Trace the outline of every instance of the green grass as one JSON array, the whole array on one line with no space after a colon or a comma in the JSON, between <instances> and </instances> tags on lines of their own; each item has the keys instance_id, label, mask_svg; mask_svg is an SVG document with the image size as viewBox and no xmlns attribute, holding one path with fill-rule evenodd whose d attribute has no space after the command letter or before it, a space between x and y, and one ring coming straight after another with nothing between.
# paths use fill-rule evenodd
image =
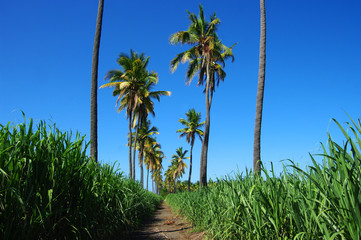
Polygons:
<instances>
[{"instance_id":1,"label":"green grass","mask_svg":"<svg viewBox=\"0 0 361 240\"><path fill-rule=\"evenodd\" d=\"M142 189L138 183L127 179L113 166L99 164L92 161L86 154L87 145L80 134L63 133L54 126L48 126L43 120L35 128L31 119L28 124L24 123L14 126L10 123L5 126L0 125L0 239L112 239L125 233L139 226L140 221L150 214L161 201L161 197Z\"/></svg>"},{"instance_id":2,"label":"green grass","mask_svg":"<svg viewBox=\"0 0 361 240\"><path fill-rule=\"evenodd\" d=\"M166 200L175 210L184 215L197 227L207 232L208 236L213 239L360 239L361 233L361 156L360 123L351 122L347 124L349 130L346 130L335 120L345 137L345 143L340 145L333 141L330 134L327 149L323 145L324 153L317 156L311 156L313 164L304 171L290 161L279 176L275 176L273 169L269 171L262 169L262 177L255 176L250 172L235 175L235 177L218 180L214 187L202 189L196 192L184 192L177 194L171 194L167 196ZM323 157L322 164L318 164L314 157Z\"/></svg>"}]
</instances>

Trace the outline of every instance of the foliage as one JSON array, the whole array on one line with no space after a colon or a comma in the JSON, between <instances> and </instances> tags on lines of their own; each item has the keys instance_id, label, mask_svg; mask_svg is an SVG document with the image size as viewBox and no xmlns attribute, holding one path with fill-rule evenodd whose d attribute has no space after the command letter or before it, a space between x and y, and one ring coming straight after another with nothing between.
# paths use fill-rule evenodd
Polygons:
<instances>
[{"instance_id":1,"label":"foliage","mask_svg":"<svg viewBox=\"0 0 361 240\"><path fill-rule=\"evenodd\" d=\"M194 145L194 141L197 135L202 142L203 131L199 128L203 128L205 121L201 122L201 114L200 112L196 112L195 109L190 109L186 114L186 119L181 118L179 121L184 127L185 128L180 129L175 132L180 133L180 137L186 137L186 141L192 146Z\"/></svg>"},{"instance_id":2,"label":"foliage","mask_svg":"<svg viewBox=\"0 0 361 240\"><path fill-rule=\"evenodd\" d=\"M176 131L177 133L181 133L179 137L183 137L186 136L186 141L191 145L190 154L189 174L188 183L188 191L190 191L191 178L192 168L192 162L193 158L192 155L195 138L197 135L202 142L203 131L199 128L203 127L205 122L200 122L201 120L201 114L200 112L196 113L195 109L190 109L186 114L187 119L180 118L179 122L185 127Z\"/></svg>"},{"instance_id":3,"label":"foliage","mask_svg":"<svg viewBox=\"0 0 361 240\"><path fill-rule=\"evenodd\" d=\"M152 180L156 183L157 191L158 194L162 184L162 168L163 170L162 162L164 157L165 159L165 155L161 149L161 145L155 141L154 142L150 141L147 141L145 145L144 162L148 171L150 170L152 174L151 173ZM147 185L147 191L148 189L148 183Z\"/></svg>"},{"instance_id":4,"label":"foliage","mask_svg":"<svg viewBox=\"0 0 361 240\"><path fill-rule=\"evenodd\" d=\"M218 181L213 187L203 188L196 192L184 192L177 194L171 194L166 197L166 202L183 214L194 224L207 232L212 239L359 239L361 232L361 217L360 213L361 203L361 142L360 137L361 125L354 122L348 124L349 130L347 131L335 120L346 138L346 142L342 147L333 141L329 134L328 149L324 146L323 162L320 166L312 155L313 165L306 170L302 170L290 161L290 166L284 166L284 170L279 176L275 176L273 168L269 171L262 167L263 176L255 175L247 171L245 175L238 174L232 179L227 177Z\"/></svg>"},{"instance_id":5,"label":"foliage","mask_svg":"<svg viewBox=\"0 0 361 240\"><path fill-rule=\"evenodd\" d=\"M133 166L131 160L132 136L132 130L136 125L138 119L138 126L136 131L140 128L138 127L146 122L149 113L155 115L154 110L154 104L152 99L156 99L160 102L160 96L170 96L170 91L151 91L158 82L158 76L154 71L150 72L146 69L148 65L150 57L146 57L144 53L138 54L132 50L130 50L130 55L120 54L120 55L117 61L123 70L112 70L108 72L105 78L109 80L109 83L103 85L99 88L110 87L114 87L113 96L118 96L116 103L116 107L120 101L118 112L119 112L126 108L126 114L129 121L129 139L128 143L129 149L129 168L130 166L129 177L135 179L135 149L133 155Z\"/></svg>"},{"instance_id":6,"label":"foliage","mask_svg":"<svg viewBox=\"0 0 361 240\"><path fill-rule=\"evenodd\" d=\"M183 147L180 147L176 149L176 153L172 155L171 164L168 168L165 173L165 186L169 185L168 192L174 192L178 189L177 188L178 179L182 177L182 176L185 172L185 170L187 167L186 163L184 161L185 159L189 159L189 157L186 157L188 150L183 151Z\"/></svg>"},{"instance_id":7,"label":"foliage","mask_svg":"<svg viewBox=\"0 0 361 240\"><path fill-rule=\"evenodd\" d=\"M171 60L170 64L172 72L175 71L180 63L189 62L186 77L186 78L190 84L197 72L199 77L197 86L205 84L204 92L206 96L206 117L204 133L204 137L202 143L200 170L200 183L203 187L207 185L207 160L210 124L210 110L215 89L216 81L218 86L220 80L224 81L226 74L221 67L225 67L225 61L228 57L234 59L232 51L233 46L229 48L222 43L217 34L217 28L220 23L220 19L216 17L216 13L210 16L210 23L205 20L202 4L199 4L199 14L198 18L194 13L187 12L189 16L190 24L186 31L179 31L171 35L169 42L174 45L181 44L181 45L186 44L191 46L191 48L181 53L177 54L175 58Z\"/></svg>"},{"instance_id":8,"label":"foliage","mask_svg":"<svg viewBox=\"0 0 361 240\"><path fill-rule=\"evenodd\" d=\"M87 145L84 141L84 137L79 134L64 133L54 126L48 126L42 121L33 129L33 119L29 122L13 126L9 122L6 126L0 125L0 239L78 239L82 238L107 239L120 235L138 226L141 219L149 215L161 201L160 197L141 188L138 183L125 179L114 166L101 165L91 160L86 154Z\"/></svg>"},{"instance_id":9,"label":"foliage","mask_svg":"<svg viewBox=\"0 0 361 240\"><path fill-rule=\"evenodd\" d=\"M188 191L188 181L186 180L184 181L179 181L176 187L176 190L173 189L173 193L174 191L178 193L181 192ZM194 192L199 190L200 188L199 181L195 182L190 182L190 191L192 191ZM165 185L164 183L163 187L160 192L161 196L164 198L169 194L168 191L166 183ZM213 181L212 179L209 179L207 186L211 188L216 186L217 185L217 181Z\"/></svg>"}]
</instances>

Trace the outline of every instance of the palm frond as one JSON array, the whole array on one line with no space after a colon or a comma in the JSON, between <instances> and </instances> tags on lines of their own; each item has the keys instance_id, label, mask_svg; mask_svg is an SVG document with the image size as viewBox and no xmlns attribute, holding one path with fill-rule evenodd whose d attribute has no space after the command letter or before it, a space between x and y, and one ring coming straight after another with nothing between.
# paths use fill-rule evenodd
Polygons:
<instances>
[{"instance_id":1,"label":"palm frond","mask_svg":"<svg viewBox=\"0 0 361 240\"><path fill-rule=\"evenodd\" d=\"M184 53L181 53L177 54L175 58L171 60L170 67L171 67L171 71L172 73L176 70L178 66L181 61L182 57L183 57Z\"/></svg>"}]
</instances>

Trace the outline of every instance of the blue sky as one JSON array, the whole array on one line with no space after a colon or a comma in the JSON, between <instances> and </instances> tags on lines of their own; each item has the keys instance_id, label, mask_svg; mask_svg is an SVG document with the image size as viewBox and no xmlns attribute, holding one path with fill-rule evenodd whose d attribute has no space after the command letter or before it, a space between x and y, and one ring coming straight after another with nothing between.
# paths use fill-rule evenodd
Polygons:
<instances>
[{"instance_id":1,"label":"blue sky","mask_svg":"<svg viewBox=\"0 0 361 240\"><path fill-rule=\"evenodd\" d=\"M120 52L128 53L132 49L150 56L149 70L155 70L159 75L158 90L168 90L172 92L172 97L164 97L155 106L156 117L150 121L161 131L158 139L166 156L163 166L167 168L172 155L179 146L190 149L185 139L179 139L176 130L182 127L178 122L190 108L195 108L205 119L205 98L201 88L196 88L196 80L190 86L184 85L186 65L181 65L173 75L169 69L170 59L188 47L173 46L168 43L169 36L176 31L185 30L189 23L186 10L198 14L198 4L202 2L206 17L215 12L221 21L218 34L227 46L238 43L234 49L235 61L226 65L227 78L216 90L211 111L211 123L208 165L208 177L214 179L234 172L252 168L253 138L258 70L259 42L259 1L253 1L200 1L125 1L105 0L99 63L99 86L105 82L104 77L109 70L118 68L116 60ZM361 86L361 2L357 0L344 1L332 0L280 1L266 1L267 27L266 81L263 116L261 156L265 163L274 162L275 169L280 171L282 167L281 160L291 159L303 166L310 164L309 153L320 153L320 142L327 142L327 130L342 142L335 124L329 123L332 117L343 123L348 120L346 112L355 119L360 118ZM22 120L20 110L24 111L27 117L56 123L59 129L77 131L90 136L90 87L92 56L98 1L42 0L17 0L2 2L0 18L0 103L0 124L12 121L19 124ZM127 173L127 138L128 126L124 111L117 114L112 89L99 89L98 95L99 160L111 164L117 161L121 169ZM198 180L201 143L197 141L194 148L193 181Z\"/></svg>"}]
</instances>

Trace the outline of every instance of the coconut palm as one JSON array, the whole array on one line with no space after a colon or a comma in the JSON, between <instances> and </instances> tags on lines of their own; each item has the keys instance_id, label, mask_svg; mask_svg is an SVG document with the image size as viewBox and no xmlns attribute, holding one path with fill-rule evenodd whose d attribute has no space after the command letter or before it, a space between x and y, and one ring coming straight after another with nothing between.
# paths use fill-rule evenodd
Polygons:
<instances>
[{"instance_id":1,"label":"coconut palm","mask_svg":"<svg viewBox=\"0 0 361 240\"><path fill-rule=\"evenodd\" d=\"M159 194L160 194L160 190L162 189L163 185L162 172L162 168L158 168L153 172L152 177L152 179L156 186L156 193Z\"/></svg>"},{"instance_id":2,"label":"coconut palm","mask_svg":"<svg viewBox=\"0 0 361 240\"><path fill-rule=\"evenodd\" d=\"M155 116L153 99L160 101L160 97L163 96L170 96L172 92L168 91L152 91L153 89L156 85L158 81L158 77L156 81L147 81L143 88L143 94L139 96L140 100L140 103L136 108L134 112L134 126L137 121L137 125L135 137L135 143L138 143L137 139L139 130L142 125L147 122L147 119L149 114L153 115L153 117ZM135 152L136 146L133 150L133 165L135 165ZM154 76L157 76L156 73L153 72ZM143 170L141 168L141 174L143 174Z\"/></svg>"},{"instance_id":3,"label":"coconut palm","mask_svg":"<svg viewBox=\"0 0 361 240\"><path fill-rule=\"evenodd\" d=\"M217 74L215 62L225 60L226 56L221 60L222 54L227 55L233 55L231 49L222 44L216 33L217 27L220 22L215 13L210 17L211 21L207 22L204 17L203 9L202 5L199 5L199 18L194 14L187 11L191 22L188 30L176 32L170 36L170 44L188 44L192 46L190 49L176 55L176 56L171 62L171 70L174 72L177 68L180 62L184 62L189 61L188 69L186 76L190 84L195 73L199 72L199 76L198 85L203 84L204 79L205 81L206 111L206 117L204 135L202 143L200 177L200 186L207 186L207 160L209 136L210 124L210 111L215 84L212 81L212 73ZM221 77L226 75L220 75Z\"/></svg>"},{"instance_id":4,"label":"coconut palm","mask_svg":"<svg viewBox=\"0 0 361 240\"><path fill-rule=\"evenodd\" d=\"M174 185L173 170L171 167L173 166L171 164L165 172L165 184L166 188L168 185L168 193L171 193L172 191L172 185Z\"/></svg>"},{"instance_id":5,"label":"coconut palm","mask_svg":"<svg viewBox=\"0 0 361 240\"><path fill-rule=\"evenodd\" d=\"M200 112L196 113L195 109L190 109L186 114L187 119L180 119L179 121L185 128L180 129L175 132L180 133L181 133L180 137L182 137L186 136L186 141L191 145L190 154L189 174L188 183L188 191L190 191L191 176L192 170L192 156L193 148L196 136L198 136L201 141L202 141L203 131L199 128L203 127L205 122L200 122L201 120L201 114Z\"/></svg>"},{"instance_id":6,"label":"coconut palm","mask_svg":"<svg viewBox=\"0 0 361 240\"><path fill-rule=\"evenodd\" d=\"M159 177L154 175L156 175L160 174L160 172L161 168L162 170L162 161L164 157L165 157L163 151L162 153L160 144L155 141L146 141L144 148L144 162L146 166L147 172L147 191L148 189L149 170L150 172L151 170L153 182L154 180L156 183Z\"/></svg>"},{"instance_id":7,"label":"coconut palm","mask_svg":"<svg viewBox=\"0 0 361 240\"><path fill-rule=\"evenodd\" d=\"M139 130L138 135L138 140L139 152L138 156L140 169L141 170L140 181L142 188L144 184L143 171L143 165L144 147L146 143L147 142L154 143L156 139L152 138L152 135L159 134L158 130L155 126L151 127L151 124L149 120L143 124Z\"/></svg>"},{"instance_id":8,"label":"coconut palm","mask_svg":"<svg viewBox=\"0 0 361 240\"><path fill-rule=\"evenodd\" d=\"M254 140L254 144L253 163L254 173L257 174L260 172L261 159L260 154L260 149L261 127L262 118L263 102L264 93L265 75L265 71L266 49L266 21L265 4L265 0L260 0L260 42L259 65L259 71L258 82L257 93L256 112L255 123Z\"/></svg>"},{"instance_id":9,"label":"coconut palm","mask_svg":"<svg viewBox=\"0 0 361 240\"><path fill-rule=\"evenodd\" d=\"M130 49L130 55L122 54L121 53L117 61L122 68L122 70L113 70L108 72L105 78L109 80L110 82L101 86L100 88L109 87L114 87L113 96L118 96L116 103L116 107L120 101L118 112L119 112L126 108L126 115L129 120L129 173L130 178L135 179L135 164L131 162L132 151L132 129L134 126L133 119L134 111L141 102L140 98L146 93L144 86L146 85L147 81L157 82L157 75L146 70L149 61L149 57L145 57L144 53L139 55Z\"/></svg>"},{"instance_id":10,"label":"coconut palm","mask_svg":"<svg viewBox=\"0 0 361 240\"><path fill-rule=\"evenodd\" d=\"M187 167L186 163L184 161L185 159L189 159L189 157L186 157L188 150L184 150L184 152L182 147L180 147L176 149L176 153L172 155L171 163L170 170L171 168L171 173L174 180L175 186L175 192L177 189L177 183L178 179L182 177L182 176L185 172L185 168Z\"/></svg>"},{"instance_id":11,"label":"coconut palm","mask_svg":"<svg viewBox=\"0 0 361 240\"><path fill-rule=\"evenodd\" d=\"M210 80L209 84L210 94L209 103L210 101L210 108L212 103L213 95L215 91L215 86L219 86L220 81L224 81L225 77L226 77L226 73L223 68L225 67L225 61L231 57L232 63L234 60L234 58L232 50L236 43L230 47L223 45L216 34L215 38L214 45L210 62L209 71ZM184 55L181 60L185 62L185 61L189 61L189 65L187 73L188 84L198 72L199 78L197 86L202 85L207 81L206 68L202 64L202 57L190 54L191 55ZM206 92L206 89L203 90Z\"/></svg>"},{"instance_id":12,"label":"coconut palm","mask_svg":"<svg viewBox=\"0 0 361 240\"><path fill-rule=\"evenodd\" d=\"M91 143L90 156L97 162L98 155L97 136L97 88L98 70L99 50L101 34L102 26L102 20L103 12L104 0L99 0L97 17L95 37L93 49L92 67L91 82L91 130L90 137Z\"/></svg>"}]
</instances>

